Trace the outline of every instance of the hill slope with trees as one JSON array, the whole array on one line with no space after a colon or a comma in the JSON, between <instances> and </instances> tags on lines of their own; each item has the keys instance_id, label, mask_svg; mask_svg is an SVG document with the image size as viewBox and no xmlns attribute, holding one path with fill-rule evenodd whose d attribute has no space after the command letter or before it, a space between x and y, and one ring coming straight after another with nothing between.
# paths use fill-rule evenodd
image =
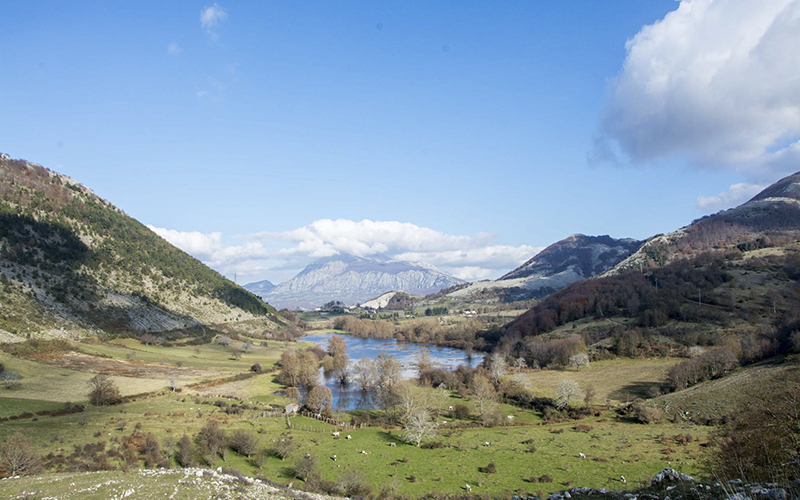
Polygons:
<instances>
[{"instance_id":1,"label":"hill slope with trees","mask_svg":"<svg viewBox=\"0 0 800 500\"><path fill-rule=\"evenodd\" d=\"M119 333L155 332L258 319L262 323L274 310L255 296L170 244L143 225L72 179L26 161L9 159L5 155L0 161L0 297L3 306L0 310L0 334L7 340L23 336L46 336L81 335L87 331Z\"/></svg>"}]
</instances>

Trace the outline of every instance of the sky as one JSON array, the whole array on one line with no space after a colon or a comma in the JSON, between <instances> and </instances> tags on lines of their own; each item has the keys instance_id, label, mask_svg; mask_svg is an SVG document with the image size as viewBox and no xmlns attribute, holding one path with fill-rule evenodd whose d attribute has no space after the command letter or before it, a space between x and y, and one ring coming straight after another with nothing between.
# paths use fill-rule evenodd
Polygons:
<instances>
[{"instance_id":1,"label":"sky","mask_svg":"<svg viewBox=\"0 0 800 500\"><path fill-rule=\"evenodd\" d=\"M800 0L752 0L464 1L237 1L124 2L3 0L0 11L0 151L71 176L181 248L240 284L269 278L274 284L290 278L314 259L338 254L425 261L466 280L498 278L552 243L575 233L642 239L682 227L701 216L742 203L773 182L799 169L800 141Z\"/></svg>"}]
</instances>

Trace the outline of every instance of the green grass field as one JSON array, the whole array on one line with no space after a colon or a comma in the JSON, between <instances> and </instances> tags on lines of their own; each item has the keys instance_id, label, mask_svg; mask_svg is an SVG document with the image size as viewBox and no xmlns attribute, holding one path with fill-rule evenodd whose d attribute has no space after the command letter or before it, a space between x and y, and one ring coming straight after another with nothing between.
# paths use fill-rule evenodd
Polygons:
<instances>
[{"instance_id":1,"label":"green grass field","mask_svg":"<svg viewBox=\"0 0 800 500\"><path fill-rule=\"evenodd\" d=\"M514 415L514 426L493 428L453 428L461 424L476 425L475 420L459 421L448 414L441 415L437 449L423 449L404 443L399 428L370 427L347 431L354 439L333 439L334 426L303 417L292 417L290 430L285 418L259 416L271 404L281 409L288 401L274 393L280 389L267 373L198 390L185 387L191 381L216 379L246 372L254 362L270 368L285 349L283 342L257 347L237 361L231 354L233 349L215 344L181 347L146 346L131 340L79 344L81 354L44 362L17 358L0 352L0 362L22 374L22 387L0 392L0 417L64 406L65 401L86 402L88 388L85 382L100 368L112 366L127 374L113 376L124 394L158 393L136 401L105 408L89 407L85 412L55 417L44 416L6 421L0 428L0 440L18 431L29 438L39 453L69 456L78 446L102 442L108 451L114 449L135 430L154 434L171 456L176 442L185 434L193 436L211 420L217 420L227 432L245 428L258 438L260 454L250 459L231 451L210 466L234 468L249 476L261 476L286 484L302 484L292 473L296 460L307 454L314 457L323 478L333 482L355 474L371 485L376 494L382 487L414 498L432 492L463 493L469 483L473 492L505 497L518 492L545 493L575 486L616 489L634 488L667 466L695 475L700 469L702 446L711 430L707 427L667 423L647 426L620 419L611 411L573 423L543 424L541 414L502 403L498 408L503 415ZM576 380L581 386L594 385L596 405L626 400L625 391L659 382L676 359L618 360L598 362L580 370L542 370L525 372L534 394L552 397L559 382L565 378ZM297 448L285 461L262 454L278 440L291 437ZM236 397L253 408L236 415L225 414L214 402ZM178 393L166 389L170 373L180 373ZM473 404L453 392L448 405ZM495 473L481 472L491 461L497 467ZM628 478L627 485L618 481L621 474ZM349 415L339 414L340 419L349 421ZM672 436L692 435L692 440ZM303 348L303 342L289 347Z\"/></svg>"}]
</instances>

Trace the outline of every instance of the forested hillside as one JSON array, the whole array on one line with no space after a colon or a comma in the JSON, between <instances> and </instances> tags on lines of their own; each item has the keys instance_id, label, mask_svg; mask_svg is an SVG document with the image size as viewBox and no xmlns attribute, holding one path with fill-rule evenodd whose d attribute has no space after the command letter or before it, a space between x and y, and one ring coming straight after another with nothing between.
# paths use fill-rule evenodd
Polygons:
<instances>
[{"instance_id":1,"label":"forested hillside","mask_svg":"<svg viewBox=\"0 0 800 500\"><path fill-rule=\"evenodd\" d=\"M2 159L0 163L0 292L3 306L0 310L0 329L8 334L45 335L68 331L75 333L85 329L118 332L160 331L263 317L274 310L256 297L161 238L140 223L71 179L25 161Z\"/></svg>"}]
</instances>

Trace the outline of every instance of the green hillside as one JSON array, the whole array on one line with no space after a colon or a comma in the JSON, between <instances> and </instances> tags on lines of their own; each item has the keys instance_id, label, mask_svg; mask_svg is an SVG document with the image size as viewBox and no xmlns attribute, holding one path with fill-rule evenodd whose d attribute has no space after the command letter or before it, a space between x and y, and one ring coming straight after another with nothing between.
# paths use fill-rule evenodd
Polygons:
<instances>
[{"instance_id":1,"label":"green hillside","mask_svg":"<svg viewBox=\"0 0 800 500\"><path fill-rule=\"evenodd\" d=\"M75 181L37 165L18 160L2 159L0 165L0 334L53 336L64 332L99 331L114 333L156 332L227 323L257 320L253 326L263 329L270 326L265 320L274 310L264 302L164 240L140 223Z\"/></svg>"}]
</instances>

